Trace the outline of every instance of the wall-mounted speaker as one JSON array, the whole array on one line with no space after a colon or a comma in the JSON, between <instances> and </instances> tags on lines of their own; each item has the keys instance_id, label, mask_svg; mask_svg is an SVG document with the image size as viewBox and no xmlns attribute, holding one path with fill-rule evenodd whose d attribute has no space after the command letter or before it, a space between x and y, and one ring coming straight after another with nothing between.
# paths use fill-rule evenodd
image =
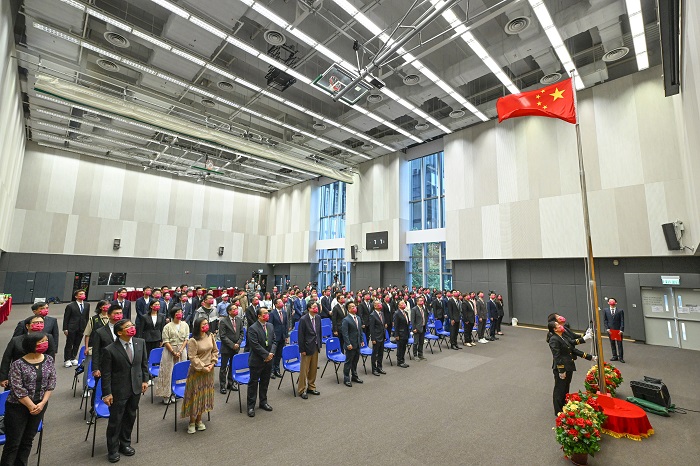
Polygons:
<instances>
[{"instance_id":1,"label":"wall-mounted speaker","mask_svg":"<svg viewBox=\"0 0 700 466\"><path fill-rule=\"evenodd\" d=\"M120 244L121 240L119 238L115 238L113 242L113 249L116 250L120 249Z\"/></svg>"},{"instance_id":2,"label":"wall-mounted speaker","mask_svg":"<svg viewBox=\"0 0 700 466\"><path fill-rule=\"evenodd\" d=\"M351 248L351 259L353 260L357 260L357 247L356 245L352 245Z\"/></svg>"},{"instance_id":3,"label":"wall-mounted speaker","mask_svg":"<svg viewBox=\"0 0 700 466\"><path fill-rule=\"evenodd\" d=\"M223 256L224 252L224 247L219 247L218 250L218 254L219 256Z\"/></svg>"},{"instance_id":4,"label":"wall-mounted speaker","mask_svg":"<svg viewBox=\"0 0 700 466\"><path fill-rule=\"evenodd\" d=\"M667 223L662 225L662 227L665 238L666 243L669 250L681 250L681 246L677 236L675 227L674 223Z\"/></svg>"}]
</instances>

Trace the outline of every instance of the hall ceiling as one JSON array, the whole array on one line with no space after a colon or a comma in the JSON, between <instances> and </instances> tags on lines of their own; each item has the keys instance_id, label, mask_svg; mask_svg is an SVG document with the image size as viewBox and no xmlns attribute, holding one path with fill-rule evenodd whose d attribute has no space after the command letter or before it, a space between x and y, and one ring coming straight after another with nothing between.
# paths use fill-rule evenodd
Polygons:
<instances>
[{"instance_id":1,"label":"hall ceiling","mask_svg":"<svg viewBox=\"0 0 700 466\"><path fill-rule=\"evenodd\" d=\"M132 0L24 0L16 24L17 57L22 76L28 137L41 144L213 183L269 192L320 176L349 177L355 165L496 117L495 100L509 93L528 90L567 78L567 70L575 67L585 87L612 80L661 62L655 0L460 0L438 16L373 72L386 86L372 89L353 106L338 102L311 82L335 63L358 73L358 57L362 68L411 30L410 26L443 4L443 0L320 0L208 0L204 1ZM126 117L120 105L97 106L35 88L38 76L51 78L149 111L150 119ZM224 144L201 137L201 130L224 132L231 142ZM170 129L159 117L180 119L193 131ZM358 54L352 48L357 40Z\"/></svg>"}]
</instances>

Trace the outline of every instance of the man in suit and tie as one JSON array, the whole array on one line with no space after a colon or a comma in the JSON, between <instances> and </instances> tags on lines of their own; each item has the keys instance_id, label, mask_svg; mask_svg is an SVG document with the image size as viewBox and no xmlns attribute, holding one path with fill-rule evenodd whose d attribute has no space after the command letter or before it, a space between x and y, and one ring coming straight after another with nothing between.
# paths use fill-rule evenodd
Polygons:
<instances>
[{"instance_id":1,"label":"man in suit and tie","mask_svg":"<svg viewBox=\"0 0 700 466\"><path fill-rule=\"evenodd\" d=\"M297 294L297 298L294 300L293 307L294 311L293 318L293 324L299 321L306 311L307 307L307 303L303 296L303 292L299 291Z\"/></svg>"},{"instance_id":2,"label":"man in suit and tie","mask_svg":"<svg viewBox=\"0 0 700 466\"><path fill-rule=\"evenodd\" d=\"M610 341L612 352L611 362L619 360L621 363L625 363L623 355L623 344L622 340L624 328L624 311L616 307L617 302L615 298L611 298L608 300L609 308L605 308L604 324L605 328L610 336L610 330L619 331L619 341L610 337Z\"/></svg>"},{"instance_id":3,"label":"man in suit and tie","mask_svg":"<svg viewBox=\"0 0 700 466\"><path fill-rule=\"evenodd\" d=\"M64 367L78 366L78 362L76 358L80 347L84 330L87 324L90 310L90 305L85 300L86 294L84 290L76 290L73 295L74 300L66 306L64 313L63 328L63 332L66 337L66 342L64 348Z\"/></svg>"},{"instance_id":4,"label":"man in suit and tie","mask_svg":"<svg viewBox=\"0 0 700 466\"><path fill-rule=\"evenodd\" d=\"M457 343L457 339L461 315L461 302L459 299L460 294L458 290L452 290L452 296L448 302L447 312L450 325L449 329L450 333L450 348L455 350L460 349Z\"/></svg>"},{"instance_id":5,"label":"man in suit and tie","mask_svg":"<svg viewBox=\"0 0 700 466\"><path fill-rule=\"evenodd\" d=\"M344 375L344 384L349 387L352 387L352 382L363 383L357 373L357 367L360 355L360 348L364 346L362 335L362 324L361 319L357 314L357 306L351 301L347 306L348 314L343 320L341 324L341 332L343 339L346 358L343 371Z\"/></svg>"},{"instance_id":6,"label":"man in suit and tie","mask_svg":"<svg viewBox=\"0 0 700 466\"><path fill-rule=\"evenodd\" d=\"M34 303L31 307L34 316L41 316L44 320L44 325L43 332L50 336L49 341L54 340L45 354L49 355L54 359L58 350L59 332L57 319L48 315L49 313L49 304L44 302ZM27 329L24 321L20 321L14 330L13 337L23 335L27 333Z\"/></svg>"},{"instance_id":7,"label":"man in suit and tie","mask_svg":"<svg viewBox=\"0 0 700 466\"><path fill-rule=\"evenodd\" d=\"M428 313L422 300L418 300L418 305L411 309L411 319L414 337L413 352L414 359L417 361L426 360L426 359L423 355L423 351L424 339L427 326Z\"/></svg>"},{"instance_id":8,"label":"man in suit and tie","mask_svg":"<svg viewBox=\"0 0 700 466\"><path fill-rule=\"evenodd\" d=\"M372 375L379 376L387 373L383 369L384 345L386 327L385 326L384 315L382 311L382 303L378 300L374 302L374 311L370 316L370 335L373 347L372 348L371 364L372 366Z\"/></svg>"},{"instance_id":9,"label":"man in suit and tie","mask_svg":"<svg viewBox=\"0 0 700 466\"><path fill-rule=\"evenodd\" d=\"M108 311L108 315L109 319L108 324L93 332L90 336L90 341L92 345L92 368L94 378L101 378L101 362L103 351L106 347L112 344L118 337L114 330L115 324L123 319L123 312L121 307L117 304L112 304Z\"/></svg>"},{"instance_id":10,"label":"man in suit and tie","mask_svg":"<svg viewBox=\"0 0 700 466\"><path fill-rule=\"evenodd\" d=\"M317 373L318 363L318 357L322 343L321 336L321 319L318 315L319 309L318 303L312 303L308 309L308 313L303 316L299 322L298 335L298 341L301 360L297 391L302 399L308 399L308 393L315 395L321 395L316 389L315 381Z\"/></svg>"},{"instance_id":11,"label":"man in suit and tie","mask_svg":"<svg viewBox=\"0 0 700 466\"><path fill-rule=\"evenodd\" d=\"M323 290L321 299L320 300L321 306L321 310L320 314L321 318L330 318L332 312L331 303L330 293L330 289L327 288Z\"/></svg>"},{"instance_id":12,"label":"man in suit and tie","mask_svg":"<svg viewBox=\"0 0 700 466\"><path fill-rule=\"evenodd\" d=\"M221 365L219 374L220 386L220 393L226 394L228 389L235 391L239 389L235 386L232 376L233 371L232 366L232 358L239 352L241 339L241 332L243 325L243 319L237 314L240 312L236 303L229 304L226 309L227 316L221 319L219 323L219 335L221 343Z\"/></svg>"},{"instance_id":13,"label":"man in suit and tie","mask_svg":"<svg viewBox=\"0 0 700 466\"><path fill-rule=\"evenodd\" d=\"M340 295L338 298L338 302L333 309L332 316L331 314L332 322L332 332L334 336L339 338L340 342L341 349L344 353L345 348L342 334L341 329L342 321L347 315L346 307L345 303L346 299L345 295Z\"/></svg>"},{"instance_id":14,"label":"man in suit and tie","mask_svg":"<svg viewBox=\"0 0 700 466\"><path fill-rule=\"evenodd\" d=\"M443 307L442 294L441 292L437 292L432 302L432 308L435 321L444 321L445 311Z\"/></svg>"},{"instance_id":15,"label":"man in suit and tie","mask_svg":"<svg viewBox=\"0 0 700 466\"><path fill-rule=\"evenodd\" d=\"M373 311L373 309L370 292L366 292L363 296L363 300L358 306L358 311L357 315L361 318L360 319L362 326L362 332L365 334L367 343L371 340L369 332L369 328L370 316Z\"/></svg>"},{"instance_id":16,"label":"man in suit and tie","mask_svg":"<svg viewBox=\"0 0 700 466\"><path fill-rule=\"evenodd\" d=\"M273 379L276 377L282 377L280 370L280 363L282 355L282 349L289 341L289 329L287 317L282 299L279 298L274 301L274 309L270 314L270 322L272 323L274 330L274 340L276 344L276 349L275 356L273 360L273 373L271 377Z\"/></svg>"},{"instance_id":17,"label":"man in suit and tie","mask_svg":"<svg viewBox=\"0 0 700 466\"><path fill-rule=\"evenodd\" d=\"M131 446L131 434L136 417L140 398L148 386L149 375L145 343L143 339L135 338L136 328L129 320L124 319L114 324L114 330L118 338L103 350L101 365L102 400L109 406L110 414L106 433L108 452L108 460L113 463L118 462L121 454L132 457L136 452Z\"/></svg>"},{"instance_id":18,"label":"man in suit and tie","mask_svg":"<svg viewBox=\"0 0 700 466\"><path fill-rule=\"evenodd\" d=\"M274 328L269 322L268 310L261 306L257 311L257 321L248 327L247 334L247 345L250 349L248 362L250 371L250 379L247 392L247 413L249 417L255 417L255 405L259 395L259 408L268 411L272 411L272 407L267 403L267 394L272 368L272 363L276 347L274 340Z\"/></svg>"},{"instance_id":19,"label":"man in suit and tie","mask_svg":"<svg viewBox=\"0 0 700 466\"><path fill-rule=\"evenodd\" d=\"M409 336L409 318L406 312L406 303L402 299L398 304L398 310L394 314L394 319L393 323L394 333L397 345L397 366L403 368L407 368L410 366L405 363L405 354ZM422 303L423 302L423 298L419 297L417 302Z\"/></svg>"},{"instance_id":20,"label":"man in suit and tie","mask_svg":"<svg viewBox=\"0 0 700 466\"><path fill-rule=\"evenodd\" d=\"M137 316L142 315L147 315L149 312L149 308L151 299L152 291L152 287L148 286L143 288L143 296L137 299L135 304Z\"/></svg>"},{"instance_id":21,"label":"man in suit and tie","mask_svg":"<svg viewBox=\"0 0 700 466\"><path fill-rule=\"evenodd\" d=\"M486 304L484 300L484 294L481 290L478 293L478 299L476 299L476 308L479 321L478 326L478 336L477 336L479 343L485 344L489 341L484 338L487 316L487 308Z\"/></svg>"},{"instance_id":22,"label":"man in suit and tie","mask_svg":"<svg viewBox=\"0 0 700 466\"><path fill-rule=\"evenodd\" d=\"M131 302L127 298L127 289L122 287L117 290L117 299L112 301L110 304L115 305L113 304L118 304L122 308L123 314L125 319L131 319Z\"/></svg>"},{"instance_id":23,"label":"man in suit and tie","mask_svg":"<svg viewBox=\"0 0 700 466\"><path fill-rule=\"evenodd\" d=\"M260 307L259 304L259 300L256 296L251 302L251 305L246 308L245 315L247 327L250 328L254 323L258 321L258 311ZM246 351L250 350L246 346Z\"/></svg>"},{"instance_id":24,"label":"man in suit and tie","mask_svg":"<svg viewBox=\"0 0 700 466\"><path fill-rule=\"evenodd\" d=\"M465 293L461 306L461 314L464 325L464 330L463 339L464 345L470 347L474 346L472 339L472 330L474 325L476 308L475 303L472 299L472 293Z\"/></svg>"},{"instance_id":25,"label":"man in suit and tie","mask_svg":"<svg viewBox=\"0 0 700 466\"><path fill-rule=\"evenodd\" d=\"M499 340L496 336L497 325L498 315L498 309L495 301L496 297L496 292L490 291L489 299L486 303L487 307L487 314L489 319L491 323L490 334L487 338L487 340L492 341Z\"/></svg>"},{"instance_id":26,"label":"man in suit and tie","mask_svg":"<svg viewBox=\"0 0 700 466\"><path fill-rule=\"evenodd\" d=\"M203 302L205 298L204 297L206 290L204 287L198 286L200 287L196 287L195 294L192 298L191 302L193 310L197 310L198 308L202 306L202 302Z\"/></svg>"},{"instance_id":27,"label":"man in suit and tie","mask_svg":"<svg viewBox=\"0 0 700 466\"><path fill-rule=\"evenodd\" d=\"M393 315L395 311L395 305L392 298L391 294L387 293L384 297L384 302L382 303L383 321L385 328L389 331L391 330L390 326L393 321Z\"/></svg>"}]
</instances>

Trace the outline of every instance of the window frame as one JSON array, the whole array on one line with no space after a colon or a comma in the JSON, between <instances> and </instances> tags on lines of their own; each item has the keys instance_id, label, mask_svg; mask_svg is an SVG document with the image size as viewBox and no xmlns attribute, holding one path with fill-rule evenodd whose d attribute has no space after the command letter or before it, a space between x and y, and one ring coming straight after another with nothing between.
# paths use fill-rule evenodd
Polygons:
<instances>
[{"instance_id":1,"label":"window frame","mask_svg":"<svg viewBox=\"0 0 700 466\"><path fill-rule=\"evenodd\" d=\"M445 196L444 177L444 151L440 151L409 161L410 167L409 171L410 177L409 183L411 192L409 201L410 227L412 231L441 228L445 228L444 200ZM434 161L435 181L435 192L427 193L426 179L429 175L427 169L433 165L429 163ZM419 198L414 185L417 181L419 185ZM417 212L420 216L420 222L416 216ZM420 223L420 228L416 228L416 223ZM414 179L415 175L419 176L419 180ZM420 205L420 209L417 209L416 203ZM430 209L432 215L428 215Z\"/></svg>"}]
</instances>

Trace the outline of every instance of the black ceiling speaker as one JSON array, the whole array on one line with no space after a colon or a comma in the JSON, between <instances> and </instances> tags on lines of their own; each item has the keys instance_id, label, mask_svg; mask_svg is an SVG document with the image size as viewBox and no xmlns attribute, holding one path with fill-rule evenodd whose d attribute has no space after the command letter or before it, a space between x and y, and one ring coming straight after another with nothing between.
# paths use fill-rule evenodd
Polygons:
<instances>
[{"instance_id":1,"label":"black ceiling speaker","mask_svg":"<svg viewBox=\"0 0 700 466\"><path fill-rule=\"evenodd\" d=\"M674 223L667 223L662 225L666 243L669 250L681 250L681 246L676 234L676 231Z\"/></svg>"},{"instance_id":2,"label":"black ceiling speaker","mask_svg":"<svg viewBox=\"0 0 700 466\"><path fill-rule=\"evenodd\" d=\"M353 260L357 260L357 247L354 245L352 245L351 248L351 259Z\"/></svg>"}]
</instances>

